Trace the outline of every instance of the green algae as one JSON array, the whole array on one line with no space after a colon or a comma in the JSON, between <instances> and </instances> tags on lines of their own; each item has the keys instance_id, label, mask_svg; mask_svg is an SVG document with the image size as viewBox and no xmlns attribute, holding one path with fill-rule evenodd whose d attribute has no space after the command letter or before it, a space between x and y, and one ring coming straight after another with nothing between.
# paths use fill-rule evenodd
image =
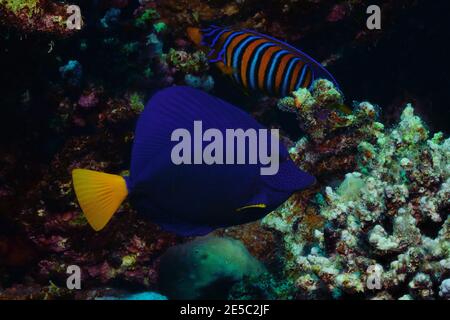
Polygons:
<instances>
[{"instance_id":1,"label":"green algae","mask_svg":"<svg viewBox=\"0 0 450 320\"><path fill-rule=\"evenodd\" d=\"M159 33L164 31L167 30L167 26L164 22L160 21L160 22L155 23L153 26L156 32Z\"/></svg>"},{"instance_id":2,"label":"green algae","mask_svg":"<svg viewBox=\"0 0 450 320\"><path fill-rule=\"evenodd\" d=\"M122 257L122 261L121 266L127 268L132 266L135 265L137 257L138 256L131 254L133 255L129 255Z\"/></svg>"},{"instance_id":3,"label":"green algae","mask_svg":"<svg viewBox=\"0 0 450 320\"><path fill-rule=\"evenodd\" d=\"M140 94L136 93L132 93L130 97L130 106L132 110L139 113L143 111L145 106L144 107L143 98Z\"/></svg>"},{"instance_id":4,"label":"green algae","mask_svg":"<svg viewBox=\"0 0 450 320\"><path fill-rule=\"evenodd\" d=\"M158 12L154 9L151 8L146 10L135 20L135 25L138 27L144 27L146 26L154 20L159 18L160 16Z\"/></svg>"},{"instance_id":5,"label":"green algae","mask_svg":"<svg viewBox=\"0 0 450 320\"><path fill-rule=\"evenodd\" d=\"M23 10L30 16L35 13L39 12L39 0L0 0L0 4L4 4L4 6L15 14L17 14Z\"/></svg>"}]
</instances>

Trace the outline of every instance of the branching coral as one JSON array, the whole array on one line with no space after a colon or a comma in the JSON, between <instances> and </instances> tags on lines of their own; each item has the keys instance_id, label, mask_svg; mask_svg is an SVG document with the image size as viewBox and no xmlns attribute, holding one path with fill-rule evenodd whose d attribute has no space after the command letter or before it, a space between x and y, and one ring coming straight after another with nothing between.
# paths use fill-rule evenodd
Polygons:
<instances>
[{"instance_id":1,"label":"branching coral","mask_svg":"<svg viewBox=\"0 0 450 320\"><path fill-rule=\"evenodd\" d=\"M350 171L356 163L355 152L359 143L364 140L373 140L380 134L384 128L382 124L375 121L377 117L376 107L367 102L356 103L352 114L346 115L338 110L343 104L343 97L330 81L320 79L314 83L311 91L301 88L294 92L290 96L279 100L278 107L282 110L296 113L301 128L306 132L306 136L299 140L290 151L294 160L306 170L318 176L325 175L329 177L332 173Z\"/></svg>"},{"instance_id":2,"label":"branching coral","mask_svg":"<svg viewBox=\"0 0 450 320\"><path fill-rule=\"evenodd\" d=\"M277 230L283 235L286 251L285 271L292 276L297 287L297 296L307 298L364 294L366 298L432 299L440 297L435 289L449 276L450 242L449 192L450 178L450 139L445 140L440 132L431 137L420 118L414 115L412 106L408 104L402 113L400 123L392 129L383 131L381 124L373 123L365 127L360 127L371 140L359 142L356 159L358 172L348 173L338 188L326 187L324 195L318 193L316 200L302 206L316 206L318 216L323 219L323 225L315 228L312 238L308 238L297 229L307 228L307 224L293 227L293 222L302 214L297 195L278 210L264 219L266 225ZM310 117L317 94L317 83L311 96L301 91L294 94L296 100L293 106L302 108L298 116L309 121L310 133L320 133L315 138L321 139L330 128L322 130L326 125L315 123L316 117ZM374 278L371 272L375 267L381 285L374 287L367 284ZM362 103L362 110L374 112L369 103ZM300 164L311 162L304 154L300 159ZM357 119L360 111L356 110L353 119ZM280 102L286 104L286 98Z\"/></svg>"}]
</instances>

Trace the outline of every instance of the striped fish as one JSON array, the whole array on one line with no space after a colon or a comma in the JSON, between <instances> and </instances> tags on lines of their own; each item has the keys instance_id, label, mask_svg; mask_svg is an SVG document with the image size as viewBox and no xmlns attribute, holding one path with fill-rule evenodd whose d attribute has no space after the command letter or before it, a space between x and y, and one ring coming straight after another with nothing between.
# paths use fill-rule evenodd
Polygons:
<instances>
[{"instance_id":1,"label":"striped fish","mask_svg":"<svg viewBox=\"0 0 450 320\"><path fill-rule=\"evenodd\" d=\"M306 54L284 42L248 29L239 30L223 27L211 26L205 29L188 28L188 34L191 40L207 52L209 61L216 64L224 73L232 76L237 83L246 89L254 91L261 91L271 96L282 97L299 88L309 88L315 79L324 78L331 81L338 87L337 83L331 74L320 64Z\"/></svg>"}]
</instances>

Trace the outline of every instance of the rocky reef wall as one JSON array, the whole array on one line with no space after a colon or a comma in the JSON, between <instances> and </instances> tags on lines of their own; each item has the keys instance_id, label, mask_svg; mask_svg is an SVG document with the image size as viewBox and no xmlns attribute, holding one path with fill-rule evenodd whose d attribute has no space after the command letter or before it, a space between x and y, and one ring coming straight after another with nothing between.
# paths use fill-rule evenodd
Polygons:
<instances>
[{"instance_id":1,"label":"rocky reef wall","mask_svg":"<svg viewBox=\"0 0 450 320\"><path fill-rule=\"evenodd\" d=\"M0 0L0 295L0 299L89 299L145 290L157 291L160 259L169 247L192 240L163 232L155 225L140 219L127 202L103 233L94 233L87 224L75 199L70 174L73 168L83 167L120 174L127 171L135 122L147 99L161 87L185 84L200 88L240 106L266 126L280 128L291 155L298 165L318 178L318 183L312 188L297 194L263 221L217 231L215 235L238 239L269 270L257 281L246 279L234 287L231 298L307 299L316 298L413 299L448 299L449 257L449 142L445 135L448 131L448 55L440 42L447 30L444 19L432 18L436 13L448 11L444 2L430 6L428 1L379 1L383 13L382 30L370 32L365 27L367 1L296 0L266 1L259 0L213 1L194 0L140 1L122 0L98 1ZM300 90L280 100L257 96L246 96L207 62L206 56L187 40L187 26L203 26L211 23L251 28L284 40L314 55L341 81L341 92L325 81L317 81L312 91ZM82 291L66 290L67 266L77 264L83 269ZM81 30L68 29L65 23L68 4L80 5L82 15ZM367 289L369 267L381 275L381 289ZM345 104L353 109L349 115L332 108ZM432 67L423 61L439 64Z\"/></svg>"}]
</instances>

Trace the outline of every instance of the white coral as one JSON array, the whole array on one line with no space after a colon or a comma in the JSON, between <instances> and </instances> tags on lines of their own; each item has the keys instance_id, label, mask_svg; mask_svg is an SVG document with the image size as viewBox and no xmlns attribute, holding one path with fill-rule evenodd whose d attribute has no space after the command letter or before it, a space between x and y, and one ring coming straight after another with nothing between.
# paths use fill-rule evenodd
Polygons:
<instances>
[{"instance_id":1,"label":"white coral","mask_svg":"<svg viewBox=\"0 0 450 320\"><path fill-rule=\"evenodd\" d=\"M432 289L441 283L441 292L447 297L450 286L449 280L441 279L450 273L450 218L447 213L450 203L450 139L445 140L442 134L435 134L430 140L427 130L419 117L415 116L411 105L407 105L402 114L399 124L391 130L384 130L383 126L373 125L369 136L376 138L371 141L362 141L358 147L358 172L348 173L337 190L326 186L324 194L326 203L320 207L320 214L325 220L326 228L314 231L314 242L307 246L308 241L292 231L288 226L276 228L283 233L286 248L289 253L286 259L294 258L295 264L286 263L286 268L294 268L290 273L299 275L300 283L315 278L313 287L317 290L317 280L322 282L332 295L337 288L353 294L364 289L363 281L367 276L366 271L369 266L383 262L385 271L383 275L383 297L406 299L429 299L439 297ZM275 215L291 226L295 210L295 203L291 203L294 207L284 206L282 210L277 210ZM424 224L439 231L434 237L421 229ZM263 222L271 226L281 224L269 215ZM359 108L368 112L374 107L363 102ZM399 290L407 285L410 290L399 295ZM286 214L283 210L291 211Z\"/></svg>"}]
</instances>

